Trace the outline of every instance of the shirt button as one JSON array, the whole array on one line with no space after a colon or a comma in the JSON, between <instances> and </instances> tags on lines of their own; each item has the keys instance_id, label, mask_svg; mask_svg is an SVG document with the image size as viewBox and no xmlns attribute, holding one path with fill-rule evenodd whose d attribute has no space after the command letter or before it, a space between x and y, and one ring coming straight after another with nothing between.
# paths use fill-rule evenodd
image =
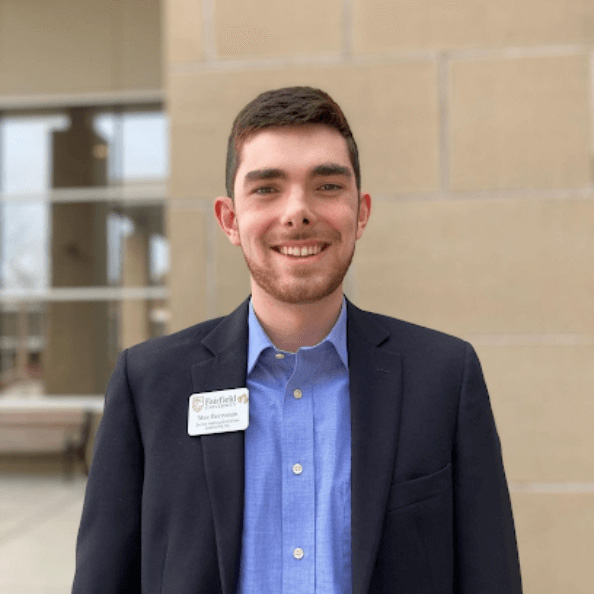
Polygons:
<instances>
[{"instance_id":1,"label":"shirt button","mask_svg":"<svg viewBox=\"0 0 594 594\"><path fill-rule=\"evenodd\" d=\"M304 552L302 548L298 547L294 549L293 554L294 558L298 560L302 559L304 555Z\"/></svg>"},{"instance_id":2,"label":"shirt button","mask_svg":"<svg viewBox=\"0 0 594 594\"><path fill-rule=\"evenodd\" d=\"M295 475L300 475L303 471L303 467L301 464L297 463L292 466L292 470Z\"/></svg>"},{"instance_id":3,"label":"shirt button","mask_svg":"<svg viewBox=\"0 0 594 594\"><path fill-rule=\"evenodd\" d=\"M302 391L299 389L295 389L293 392L293 394L294 398L298 399L302 398Z\"/></svg>"},{"instance_id":4,"label":"shirt button","mask_svg":"<svg viewBox=\"0 0 594 594\"><path fill-rule=\"evenodd\" d=\"M276 359L280 359L278 360L284 359L285 355L282 353L276 353L275 356Z\"/></svg>"}]
</instances>

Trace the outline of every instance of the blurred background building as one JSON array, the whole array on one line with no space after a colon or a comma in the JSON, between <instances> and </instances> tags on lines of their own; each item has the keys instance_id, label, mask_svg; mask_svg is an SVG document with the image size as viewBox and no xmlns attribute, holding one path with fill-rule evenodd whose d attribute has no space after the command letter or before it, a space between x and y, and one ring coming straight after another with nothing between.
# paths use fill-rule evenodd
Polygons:
<instances>
[{"instance_id":1,"label":"blurred background building","mask_svg":"<svg viewBox=\"0 0 594 594\"><path fill-rule=\"evenodd\" d=\"M119 350L131 344L232 310L250 291L242 256L217 229L212 213L212 198L223 193L226 138L235 113L261 90L304 83L325 89L343 106L360 146L364 187L374 198L372 218L347 279L346 292L359 306L441 329L472 341L481 356L502 440L515 511L526 593L586 594L594 580L589 559L594 548L594 459L593 453L594 385L594 2L551 0L420 2L416 0L326 0L270 3L259 0L0 0L0 401L101 396ZM13 416L0 412L0 460L8 470L35 458L48 417ZM67 417L55 417L54 428L69 425Z\"/></svg>"}]
</instances>

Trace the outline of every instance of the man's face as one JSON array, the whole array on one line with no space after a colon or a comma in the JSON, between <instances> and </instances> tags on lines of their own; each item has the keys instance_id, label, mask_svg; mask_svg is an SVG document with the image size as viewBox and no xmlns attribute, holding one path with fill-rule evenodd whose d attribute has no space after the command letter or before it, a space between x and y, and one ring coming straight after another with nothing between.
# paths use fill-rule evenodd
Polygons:
<instances>
[{"instance_id":1,"label":"man's face","mask_svg":"<svg viewBox=\"0 0 594 594\"><path fill-rule=\"evenodd\" d=\"M309 303L318 301L341 290L343 280L352 259L356 240L361 236L369 216L370 198L364 194L359 201L354 173L344 138L335 129L322 125L308 125L265 129L247 138L242 147L234 188L235 200L218 198L215 206L217 218L233 244L240 245L251 274L253 295L263 290L269 297L287 303Z\"/></svg>"}]
</instances>

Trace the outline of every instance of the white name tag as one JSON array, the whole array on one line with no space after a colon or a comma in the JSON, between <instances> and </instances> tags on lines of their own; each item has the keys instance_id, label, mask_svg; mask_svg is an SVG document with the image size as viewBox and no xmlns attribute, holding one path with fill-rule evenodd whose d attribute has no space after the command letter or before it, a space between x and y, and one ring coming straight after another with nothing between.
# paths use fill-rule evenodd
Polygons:
<instances>
[{"instance_id":1,"label":"white name tag","mask_svg":"<svg viewBox=\"0 0 594 594\"><path fill-rule=\"evenodd\" d=\"M193 436L245 430L249 423L249 392L247 388L236 388L238 389L225 390L192 394L189 399L188 420L188 435Z\"/></svg>"}]
</instances>

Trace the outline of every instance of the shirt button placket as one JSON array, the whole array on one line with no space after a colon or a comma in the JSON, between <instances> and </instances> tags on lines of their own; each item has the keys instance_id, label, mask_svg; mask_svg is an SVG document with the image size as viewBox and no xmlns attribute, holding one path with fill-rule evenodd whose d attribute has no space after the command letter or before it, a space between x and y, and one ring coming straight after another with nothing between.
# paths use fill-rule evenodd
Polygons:
<instances>
[{"instance_id":1,"label":"shirt button placket","mask_svg":"<svg viewBox=\"0 0 594 594\"><path fill-rule=\"evenodd\" d=\"M286 387L283 417L283 539L284 546L283 581L282 593L286 594L295 591L296 583L302 591L311 591L315 586L314 570L315 564L315 488L313 470L313 406L311 390L307 378L307 370L304 366L299 353L296 358L296 364L293 374Z\"/></svg>"}]
</instances>

